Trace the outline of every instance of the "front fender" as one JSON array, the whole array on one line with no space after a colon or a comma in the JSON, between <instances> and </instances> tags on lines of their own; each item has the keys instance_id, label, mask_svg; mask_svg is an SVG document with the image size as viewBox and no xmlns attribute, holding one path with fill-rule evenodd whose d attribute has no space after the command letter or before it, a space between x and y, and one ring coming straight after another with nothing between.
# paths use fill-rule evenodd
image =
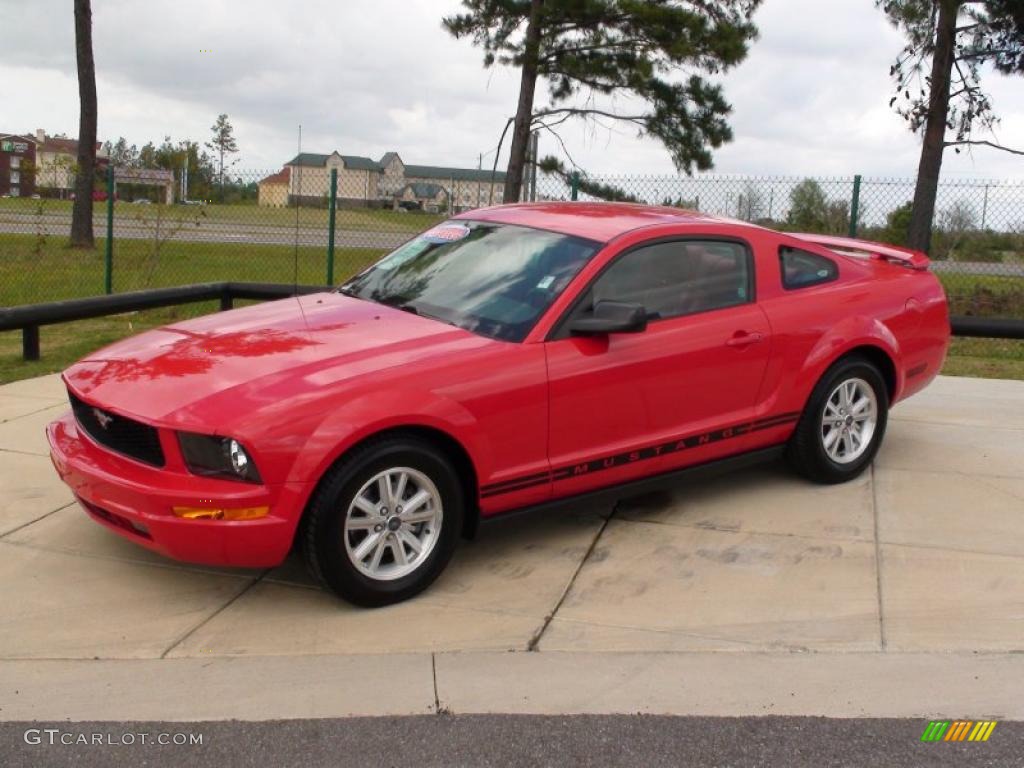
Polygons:
<instances>
[{"instance_id":1,"label":"front fender","mask_svg":"<svg viewBox=\"0 0 1024 768\"><path fill-rule=\"evenodd\" d=\"M450 399L428 392L397 388L366 393L349 400L329 412L309 437L292 466L289 476L290 481L313 484L347 451L363 440L382 431L402 427L425 427L443 432L464 446L479 475L485 477L490 467L492 452L475 417L462 405Z\"/></svg>"}]
</instances>

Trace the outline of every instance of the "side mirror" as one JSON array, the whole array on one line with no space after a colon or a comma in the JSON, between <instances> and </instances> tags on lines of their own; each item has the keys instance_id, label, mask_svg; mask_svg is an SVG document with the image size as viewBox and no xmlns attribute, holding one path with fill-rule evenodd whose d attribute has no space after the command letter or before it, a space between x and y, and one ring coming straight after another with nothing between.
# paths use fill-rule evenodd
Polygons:
<instances>
[{"instance_id":1,"label":"side mirror","mask_svg":"<svg viewBox=\"0 0 1024 768\"><path fill-rule=\"evenodd\" d=\"M647 312L643 305L607 300L597 302L591 314L573 319L569 327L571 333L581 335L600 335L614 333L632 333L645 331L647 324Z\"/></svg>"}]
</instances>

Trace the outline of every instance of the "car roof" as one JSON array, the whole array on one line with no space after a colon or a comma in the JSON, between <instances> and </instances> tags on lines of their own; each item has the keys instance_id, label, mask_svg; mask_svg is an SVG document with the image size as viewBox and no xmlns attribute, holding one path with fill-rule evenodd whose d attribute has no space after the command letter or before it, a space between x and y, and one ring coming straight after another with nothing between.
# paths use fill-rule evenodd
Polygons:
<instances>
[{"instance_id":1,"label":"car roof","mask_svg":"<svg viewBox=\"0 0 1024 768\"><path fill-rule=\"evenodd\" d=\"M603 243L632 230L645 227L670 224L704 224L740 223L694 211L664 206L653 206L630 203L596 202L544 202L503 205L469 211L454 217L458 219L495 222L537 228L585 238Z\"/></svg>"}]
</instances>

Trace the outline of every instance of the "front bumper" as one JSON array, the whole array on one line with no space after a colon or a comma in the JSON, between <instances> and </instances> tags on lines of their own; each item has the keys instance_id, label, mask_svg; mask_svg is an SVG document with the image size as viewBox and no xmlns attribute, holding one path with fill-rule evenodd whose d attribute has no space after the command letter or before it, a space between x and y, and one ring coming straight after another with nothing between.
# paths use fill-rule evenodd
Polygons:
<instances>
[{"instance_id":1,"label":"front bumper","mask_svg":"<svg viewBox=\"0 0 1024 768\"><path fill-rule=\"evenodd\" d=\"M252 485L226 480L199 477L175 469L149 467L99 446L80 430L70 412L47 427L52 463L91 518L118 534L163 555L191 563L245 567L270 567L280 564L288 554L306 496L305 484ZM269 506L270 514L259 519L238 521L180 519L171 512L174 506L230 508Z\"/></svg>"}]
</instances>

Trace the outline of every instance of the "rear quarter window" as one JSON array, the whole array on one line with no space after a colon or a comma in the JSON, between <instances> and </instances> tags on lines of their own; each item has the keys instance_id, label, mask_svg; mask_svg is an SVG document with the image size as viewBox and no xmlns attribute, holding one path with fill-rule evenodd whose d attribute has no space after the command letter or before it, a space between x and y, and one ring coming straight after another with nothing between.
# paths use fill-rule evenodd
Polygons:
<instances>
[{"instance_id":1,"label":"rear quarter window","mask_svg":"<svg viewBox=\"0 0 1024 768\"><path fill-rule=\"evenodd\" d=\"M838 268L835 262L823 256L797 248L786 246L781 246L779 252L781 274L783 287L787 290L799 289L834 281L838 276Z\"/></svg>"}]
</instances>

